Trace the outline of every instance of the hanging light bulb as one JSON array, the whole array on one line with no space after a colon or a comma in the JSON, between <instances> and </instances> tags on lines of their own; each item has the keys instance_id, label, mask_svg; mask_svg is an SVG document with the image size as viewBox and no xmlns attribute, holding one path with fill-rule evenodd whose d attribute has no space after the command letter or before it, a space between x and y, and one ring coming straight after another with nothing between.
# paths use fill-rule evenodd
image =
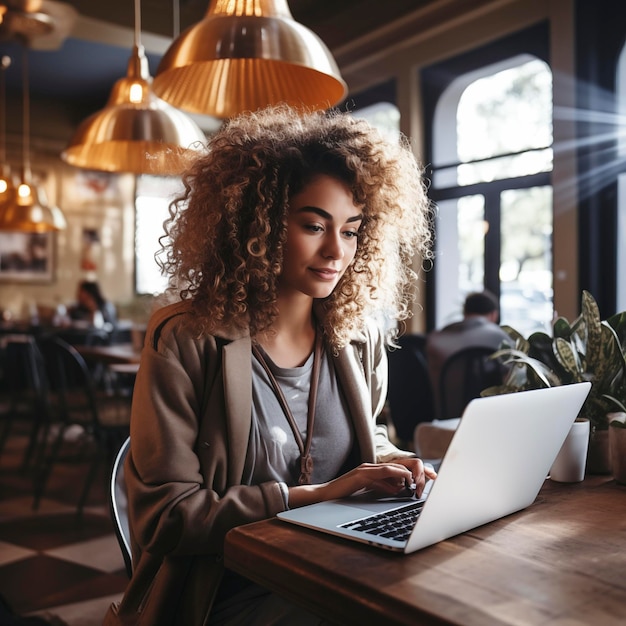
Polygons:
<instances>
[{"instance_id":1,"label":"hanging light bulb","mask_svg":"<svg viewBox=\"0 0 626 626\"><path fill-rule=\"evenodd\" d=\"M204 146L206 138L203 132L190 117L158 98L152 90L147 58L143 47L140 43L140 0L135 0L135 41L126 76L115 83L105 108L84 120L61 156L67 163L82 168L105 171L172 176L180 174Z\"/></svg>"},{"instance_id":2,"label":"hanging light bulb","mask_svg":"<svg viewBox=\"0 0 626 626\"><path fill-rule=\"evenodd\" d=\"M284 102L296 107L325 109L336 104L347 94L347 87L329 50L317 35L293 19L286 0L215 0L210 6L204 19L186 30L172 44L163 57L156 73L153 85L156 94L174 106L195 113L199 113L221 118L230 117L242 111L258 109L268 105Z\"/></svg>"},{"instance_id":3,"label":"hanging light bulb","mask_svg":"<svg viewBox=\"0 0 626 626\"><path fill-rule=\"evenodd\" d=\"M33 185L30 158L30 105L28 81L28 50L24 44L23 71L23 163L21 179L16 191L0 209L0 230L9 231L34 232L38 233L62 230L66 228L65 216L59 208L53 205L49 205L44 190Z\"/></svg>"}]
</instances>

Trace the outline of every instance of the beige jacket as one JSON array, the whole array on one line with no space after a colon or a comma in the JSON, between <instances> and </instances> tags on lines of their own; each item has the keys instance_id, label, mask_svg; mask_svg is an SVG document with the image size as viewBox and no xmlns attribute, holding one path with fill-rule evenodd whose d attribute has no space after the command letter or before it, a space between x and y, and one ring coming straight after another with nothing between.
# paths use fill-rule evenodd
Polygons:
<instances>
[{"instance_id":1,"label":"beige jacket","mask_svg":"<svg viewBox=\"0 0 626 626\"><path fill-rule=\"evenodd\" d=\"M223 572L222 557L225 533L234 526L272 517L285 508L278 483L269 482L255 486L242 486L241 482L251 424L251 341L248 333L225 331L218 336L209 335L198 338L189 329L189 303L181 302L158 311L149 323L134 393L131 426L131 449L125 465L129 500L129 519L132 537L134 573L120 604L110 607L104 624L143 624L151 626L182 624L192 626L205 624ZM385 429L375 424L386 397L387 361L381 334L373 328L337 355L335 367L349 406L363 463L413 454L397 450L388 440Z\"/></svg>"}]
</instances>

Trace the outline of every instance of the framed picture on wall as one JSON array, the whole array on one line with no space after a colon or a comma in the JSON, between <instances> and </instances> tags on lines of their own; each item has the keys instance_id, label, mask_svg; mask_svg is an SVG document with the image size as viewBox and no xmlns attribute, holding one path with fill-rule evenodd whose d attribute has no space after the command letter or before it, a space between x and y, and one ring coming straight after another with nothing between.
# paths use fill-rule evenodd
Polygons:
<instances>
[{"instance_id":1,"label":"framed picture on wall","mask_svg":"<svg viewBox=\"0 0 626 626\"><path fill-rule=\"evenodd\" d=\"M52 282L54 275L54 233L0 232L0 282Z\"/></svg>"}]
</instances>

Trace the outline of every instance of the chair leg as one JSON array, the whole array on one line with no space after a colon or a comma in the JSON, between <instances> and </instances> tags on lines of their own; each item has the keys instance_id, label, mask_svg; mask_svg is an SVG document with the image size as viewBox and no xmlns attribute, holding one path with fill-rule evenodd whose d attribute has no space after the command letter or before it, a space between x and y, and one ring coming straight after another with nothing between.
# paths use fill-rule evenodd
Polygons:
<instances>
[{"instance_id":1,"label":"chair leg","mask_svg":"<svg viewBox=\"0 0 626 626\"><path fill-rule=\"evenodd\" d=\"M96 453L89 469L77 506L77 517L82 518L84 507L86 503L89 492L97 474L100 464L100 455Z\"/></svg>"},{"instance_id":2,"label":"chair leg","mask_svg":"<svg viewBox=\"0 0 626 626\"><path fill-rule=\"evenodd\" d=\"M65 431L65 427L61 426L57 435L51 447L50 453L46 454L47 443L46 438L43 439L40 451L40 459L36 465L34 493L33 510L38 510L41 498L43 497L44 491L53 466L56 461L63 442ZM46 428L46 435L47 436L48 429Z\"/></svg>"},{"instance_id":3,"label":"chair leg","mask_svg":"<svg viewBox=\"0 0 626 626\"><path fill-rule=\"evenodd\" d=\"M24 453L22 461L22 471L26 471L31 463L31 459L35 458L34 465L35 469L39 466L43 459L43 454L45 450L50 425L39 422L35 422L32 426L28 445Z\"/></svg>"},{"instance_id":4,"label":"chair leg","mask_svg":"<svg viewBox=\"0 0 626 626\"><path fill-rule=\"evenodd\" d=\"M0 455L3 450L10 433L12 425L12 418L8 415L2 418L3 424L2 431L0 434Z\"/></svg>"}]
</instances>

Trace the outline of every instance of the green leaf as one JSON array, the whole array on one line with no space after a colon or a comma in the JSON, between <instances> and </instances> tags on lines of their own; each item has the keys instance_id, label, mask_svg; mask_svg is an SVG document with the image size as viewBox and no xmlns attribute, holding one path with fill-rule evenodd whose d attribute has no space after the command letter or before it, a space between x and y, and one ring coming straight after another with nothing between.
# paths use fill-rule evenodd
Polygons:
<instances>
[{"instance_id":1,"label":"green leaf","mask_svg":"<svg viewBox=\"0 0 626 626\"><path fill-rule=\"evenodd\" d=\"M626 311L622 311L624 312L617 313L607 319L606 321L613 329L615 331L620 343L623 352L626 352Z\"/></svg>"},{"instance_id":2,"label":"green leaf","mask_svg":"<svg viewBox=\"0 0 626 626\"><path fill-rule=\"evenodd\" d=\"M569 340L573 332L568 320L560 316L553 324L553 333L554 337L560 337Z\"/></svg>"},{"instance_id":3,"label":"green leaf","mask_svg":"<svg viewBox=\"0 0 626 626\"><path fill-rule=\"evenodd\" d=\"M582 296L582 316L585 322L587 334L586 341L586 351L585 355L588 369L593 369L601 357L601 345L602 325L599 310L596 301L588 291L584 290Z\"/></svg>"},{"instance_id":4,"label":"green leaf","mask_svg":"<svg viewBox=\"0 0 626 626\"><path fill-rule=\"evenodd\" d=\"M527 352L528 348L527 347L528 343L525 337L519 332L515 329L510 326L506 325L502 325L501 327L504 332L511 338L512 342L512 346L516 349L521 350Z\"/></svg>"},{"instance_id":5,"label":"green leaf","mask_svg":"<svg viewBox=\"0 0 626 626\"><path fill-rule=\"evenodd\" d=\"M559 367L558 361L556 359L553 352L553 338L549 335L543 332L535 332L530 335L528 339L530 346L528 353L529 356L542 362L550 369L556 371Z\"/></svg>"},{"instance_id":6,"label":"green leaf","mask_svg":"<svg viewBox=\"0 0 626 626\"><path fill-rule=\"evenodd\" d=\"M603 322L601 325L601 339L599 345L599 356L596 362L588 364L588 369L593 377L593 383L598 386L599 391L610 390L620 381L624 373L626 365L624 355L615 332L608 324Z\"/></svg>"},{"instance_id":7,"label":"green leaf","mask_svg":"<svg viewBox=\"0 0 626 626\"><path fill-rule=\"evenodd\" d=\"M505 353L504 364L520 364L524 366L533 373L540 382L536 387L549 387L553 386L550 380L554 380L553 373L543 362L531 357L523 352L516 350L509 350L505 351L499 351Z\"/></svg>"},{"instance_id":8,"label":"green leaf","mask_svg":"<svg viewBox=\"0 0 626 626\"><path fill-rule=\"evenodd\" d=\"M553 346L553 351L557 360L566 373L569 374L571 382L581 382L583 373L580 360L578 355L569 342L561 337L557 337L554 341Z\"/></svg>"}]
</instances>

